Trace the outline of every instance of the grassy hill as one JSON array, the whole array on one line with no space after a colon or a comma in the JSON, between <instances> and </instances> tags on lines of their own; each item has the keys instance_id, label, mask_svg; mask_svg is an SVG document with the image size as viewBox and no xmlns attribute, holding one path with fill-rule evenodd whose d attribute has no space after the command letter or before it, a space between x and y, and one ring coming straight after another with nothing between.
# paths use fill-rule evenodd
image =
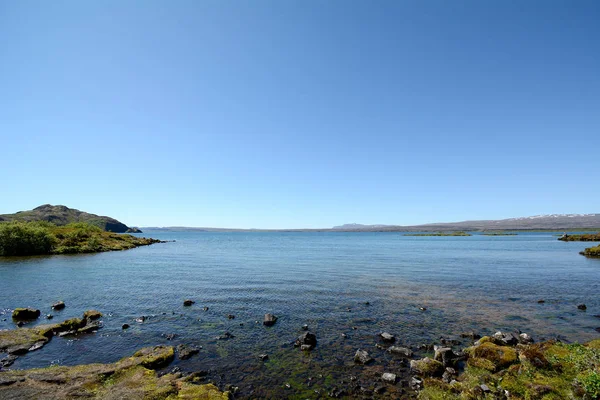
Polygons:
<instances>
[{"instance_id":1,"label":"grassy hill","mask_svg":"<svg viewBox=\"0 0 600 400\"><path fill-rule=\"evenodd\" d=\"M61 205L54 206L49 204L45 204L28 211L22 211L12 214L6 214L0 215L0 222L13 221L22 221L26 222L37 221L42 221L49 222L58 226L62 226L77 222L86 223L98 227L105 231L118 233L133 232L142 232L134 228L130 228L116 219L105 216L100 216L74 209Z\"/></svg>"}]
</instances>

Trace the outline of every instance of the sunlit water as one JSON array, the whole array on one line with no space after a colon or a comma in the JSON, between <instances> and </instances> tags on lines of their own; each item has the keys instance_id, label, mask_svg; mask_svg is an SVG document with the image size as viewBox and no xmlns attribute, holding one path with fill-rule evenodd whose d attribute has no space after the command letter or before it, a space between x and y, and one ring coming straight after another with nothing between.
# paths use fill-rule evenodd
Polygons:
<instances>
[{"instance_id":1,"label":"sunlit water","mask_svg":"<svg viewBox=\"0 0 600 400\"><path fill-rule=\"evenodd\" d=\"M570 341L587 341L598 337L600 306L600 260L588 259L578 254L588 243L560 242L550 233L529 233L516 236L428 237L409 237L399 233L227 233L146 231L144 236L177 241L124 251L87 255L0 259L0 329L15 329L9 311L16 307L31 306L56 315L52 322L79 316L88 308L104 312L103 328L95 334L52 339L44 348L20 357L11 368L24 368L115 361L146 345L182 343L204 347L199 354L188 360L174 362L184 371L209 370L209 378L223 387L229 383L240 387L240 395L307 396L317 390L328 390L352 373L362 373L352 362L357 348L369 349L376 361L371 369L404 372L406 365L374 347L377 334L385 330L396 335L400 344L417 350L419 345L473 330L482 334L518 329L529 333L537 340L557 337ZM304 354L291 345L305 323L317 335L318 344L314 352ZM280 319L271 329L261 325L264 313L275 313ZM63 311L52 312L50 304L63 299L68 306ZM227 331L236 337L222 342L215 338ZM197 301L192 307L182 307L186 297ZM269 353L270 361L259 361L258 354ZM585 312L576 309L579 302L588 305ZM141 324L133 321L141 315L149 317ZM164 334L176 334L172 341L165 339ZM120 328L125 322L132 326L128 331Z\"/></svg>"}]
</instances>

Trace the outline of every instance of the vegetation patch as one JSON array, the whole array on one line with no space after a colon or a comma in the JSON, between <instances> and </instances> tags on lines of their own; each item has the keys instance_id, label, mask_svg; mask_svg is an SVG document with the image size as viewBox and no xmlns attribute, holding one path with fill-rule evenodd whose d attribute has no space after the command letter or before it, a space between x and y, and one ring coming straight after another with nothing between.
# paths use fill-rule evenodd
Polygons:
<instances>
[{"instance_id":1,"label":"vegetation patch","mask_svg":"<svg viewBox=\"0 0 600 400\"><path fill-rule=\"evenodd\" d=\"M600 257L600 245L597 246L588 248L587 248L583 251L579 253L588 257Z\"/></svg>"},{"instance_id":2,"label":"vegetation patch","mask_svg":"<svg viewBox=\"0 0 600 400\"><path fill-rule=\"evenodd\" d=\"M500 346L488 341L465 350L469 356L465 371L452 383L433 378L424 380L424 388L419 394L419 399L483 399L506 398L521 400L538 399L600 399L600 339L586 344L565 344L551 341L537 344L510 346Z\"/></svg>"},{"instance_id":3,"label":"vegetation patch","mask_svg":"<svg viewBox=\"0 0 600 400\"><path fill-rule=\"evenodd\" d=\"M403 235L406 236L472 236L471 234L463 231L456 231L454 232L447 232L427 233L406 234Z\"/></svg>"},{"instance_id":4,"label":"vegetation patch","mask_svg":"<svg viewBox=\"0 0 600 400\"><path fill-rule=\"evenodd\" d=\"M49 222L37 221L30 222L14 221L0 223L0 256L19 256L88 253L123 250L161 242L155 239L135 237L131 235L114 233L105 231L98 227L87 223L73 223L63 226L56 226Z\"/></svg>"},{"instance_id":5,"label":"vegetation patch","mask_svg":"<svg viewBox=\"0 0 600 400\"><path fill-rule=\"evenodd\" d=\"M576 234L572 235L566 234L562 235L558 240L565 241L600 241L600 233L595 233L593 234Z\"/></svg>"}]
</instances>

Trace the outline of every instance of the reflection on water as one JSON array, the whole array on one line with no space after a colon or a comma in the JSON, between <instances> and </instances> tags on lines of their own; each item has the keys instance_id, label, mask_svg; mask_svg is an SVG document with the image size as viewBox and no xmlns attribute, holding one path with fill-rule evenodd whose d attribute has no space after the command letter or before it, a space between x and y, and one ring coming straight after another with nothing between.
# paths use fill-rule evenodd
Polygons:
<instances>
[{"instance_id":1,"label":"reflection on water","mask_svg":"<svg viewBox=\"0 0 600 400\"><path fill-rule=\"evenodd\" d=\"M97 334L72 338L55 338L43 349L19 358L12 368L40 367L58 363L66 365L94 362L112 362L146 345L186 343L204 347L199 355L176 363L183 370L210 370L209 377L218 383L239 385L242 394L311 397L353 374L362 377L385 370L406 371L406 363L374 348L379 331L395 333L400 343L418 352L419 345L472 330L481 333L519 329L539 339L559 337L564 340L583 341L596 338L600 305L597 295L600 284L600 261L578 256L583 244L558 242L550 233L522 234L518 236L426 237L406 237L398 233L224 233L146 232L148 236L177 241L127 251L90 255L0 259L0 329L14 329L8 309L25 306L40 308L43 314L51 313L50 304L63 299L68 308L56 313L55 321L80 316L85 309L94 308L104 312L104 327ZM310 354L301 353L291 345L305 323L318 337L318 347ZM367 368L353 366L352 357L357 348L368 348L377 362ZM262 316L269 311L280 317L274 328L262 326ZM184 298L193 298L197 303L191 307L181 306ZM236 337L223 341L215 338L227 331ZM576 305L583 302L589 307L585 313L576 309ZM269 353L269 362L259 361L258 354ZM142 324L133 321L141 314L148 317ZM127 331L120 330L123 323L132 325ZM176 334L170 342L165 334Z\"/></svg>"}]
</instances>

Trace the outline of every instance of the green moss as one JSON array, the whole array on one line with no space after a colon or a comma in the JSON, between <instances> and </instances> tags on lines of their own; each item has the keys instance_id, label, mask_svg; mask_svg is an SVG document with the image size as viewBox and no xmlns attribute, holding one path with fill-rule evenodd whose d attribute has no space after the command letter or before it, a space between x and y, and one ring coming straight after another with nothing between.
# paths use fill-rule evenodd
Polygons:
<instances>
[{"instance_id":1,"label":"green moss","mask_svg":"<svg viewBox=\"0 0 600 400\"><path fill-rule=\"evenodd\" d=\"M590 257L600 257L600 245L597 246L588 248L587 248L580 254Z\"/></svg>"},{"instance_id":2,"label":"green moss","mask_svg":"<svg viewBox=\"0 0 600 400\"><path fill-rule=\"evenodd\" d=\"M440 384L438 380L425 380L425 389L419 397L423 399L443 399L447 398L476 399L483 398L478 386L485 382L494 394L506 390L510 393L510 398L530 400L537 399L551 400L556 399L600 399L600 340L596 340L585 345L548 342L523 346L519 345L516 349L506 346L498 346L490 342L485 342L479 346L472 347L466 350L470 356L465 372L458 377L458 383L452 386ZM518 352L518 358L513 357Z\"/></svg>"}]
</instances>

